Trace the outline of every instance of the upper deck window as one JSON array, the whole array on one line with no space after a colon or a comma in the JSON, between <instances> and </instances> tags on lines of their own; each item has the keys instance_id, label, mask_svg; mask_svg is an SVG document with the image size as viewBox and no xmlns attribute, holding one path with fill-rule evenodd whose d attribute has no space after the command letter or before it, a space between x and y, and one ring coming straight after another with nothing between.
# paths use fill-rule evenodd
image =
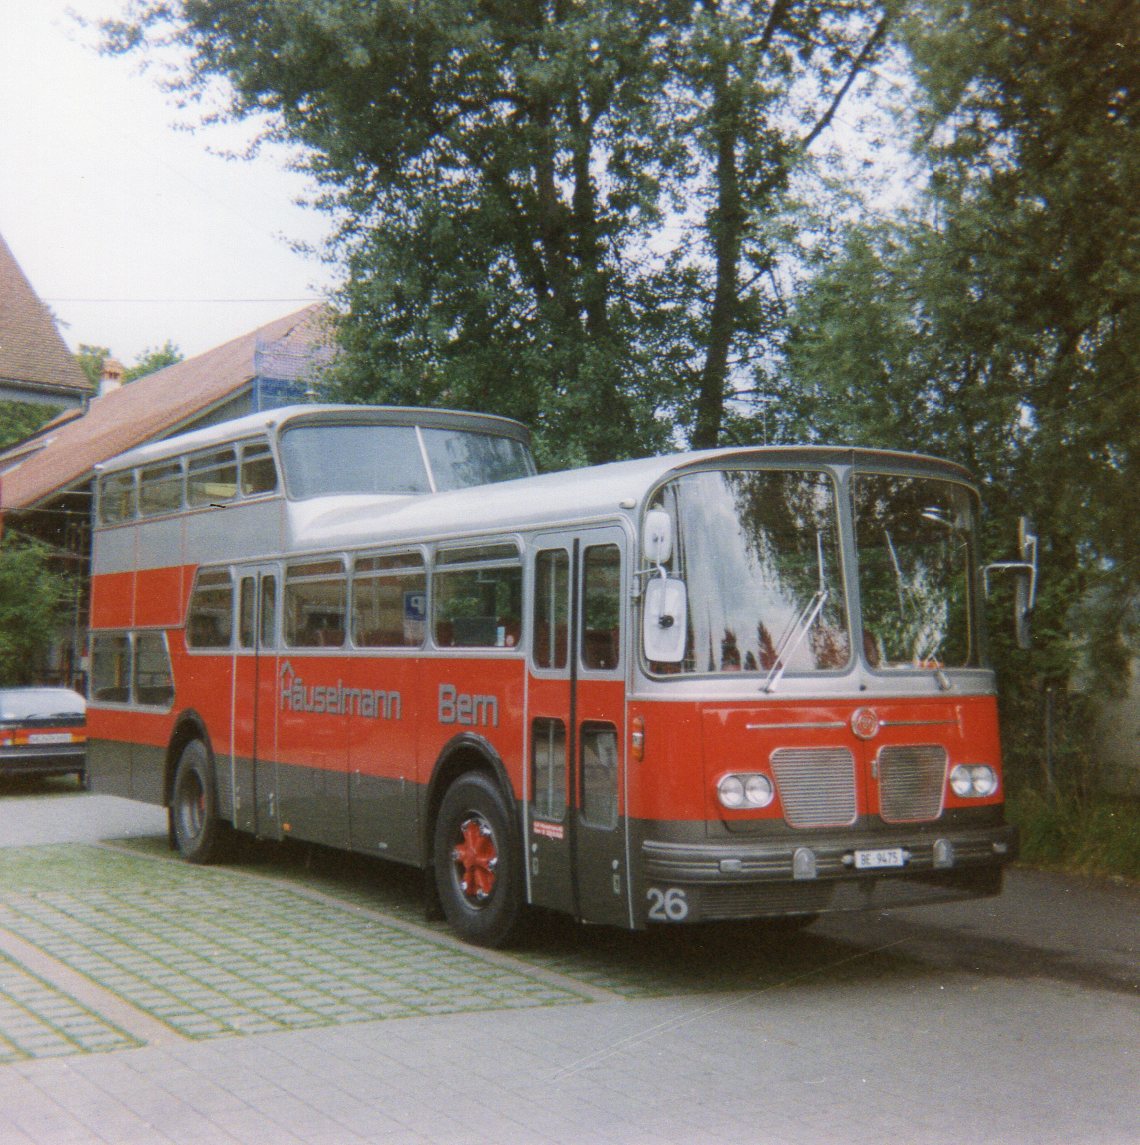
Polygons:
<instances>
[{"instance_id":1,"label":"upper deck window","mask_svg":"<svg viewBox=\"0 0 1140 1145\"><path fill-rule=\"evenodd\" d=\"M458 430L429 428L422 431L436 489L442 491L493 483L529 476L533 472L529 452L522 442L510 438Z\"/></svg>"},{"instance_id":2,"label":"upper deck window","mask_svg":"<svg viewBox=\"0 0 1140 1145\"><path fill-rule=\"evenodd\" d=\"M139 477L139 513L144 516L175 512L182 508L183 473L181 459L177 459L142 467Z\"/></svg>"},{"instance_id":3,"label":"upper deck window","mask_svg":"<svg viewBox=\"0 0 1140 1145\"><path fill-rule=\"evenodd\" d=\"M287 426L281 437L281 455L288 495L297 500L343 493L410 495L463 488L528 476L534 472L528 449L523 442L492 433L454 429L368 424L332 423Z\"/></svg>"},{"instance_id":4,"label":"upper deck window","mask_svg":"<svg viewBox=\"0 0 1140 1145\"><path fill-rule=\"evenodd\" d=\"M241 464L241 491L243 496L248 497L275 491L278 483L276 467L268 442L249 442L242 447Z\"/></svg>"},{"instance_id":5,"label":"upper deck window","mask_svg":"<svg viewBox=\"0 0 1140 1145\"><path fill-rule=\"evenodd\" d=\"M100 480L100 518L102 523L111 524L131 519L135 516L137 507L137 496L134 470L129 470L121 472L108 474Z\"/></svg>"},{"instance_id":6,"label":"upper deck window","mask_svg":"<svg viewBox=\"0 0 1140 1145\"><path fill-rule=\"evenodd\" d=\"M187 503L191 506L203 506L220 504L233 499L237 492L237 462L235 448L231 446L190 455L187 478Z\"/></svg>"},{"instance_id":7,"label":"upper deck window","mask_svg":"<svg viewBox=\"0 0 1140 1145\"><path fill-rule=\"evenodd\" d=\"M289 496L301 500L319 496L354 493L375 494L418 494L430 492L431 488L415 428L410 426L332 424L328 425L301 425L286 429L281 438L281 455Z\"/></svg>"}]
</instances>

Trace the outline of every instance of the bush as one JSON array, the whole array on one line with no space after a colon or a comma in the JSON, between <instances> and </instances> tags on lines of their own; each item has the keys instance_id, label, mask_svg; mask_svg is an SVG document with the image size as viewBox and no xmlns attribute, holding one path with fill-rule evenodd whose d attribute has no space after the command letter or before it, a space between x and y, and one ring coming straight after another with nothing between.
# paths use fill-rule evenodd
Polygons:
<instances>
[{"instance_id":1,"label":"bush","mask_svg":"<svg viewBox=\"0 0 1140 1145\"><path fill-rule=\"evenodd\" d=\"M1011 797L1007 805L1007 815L1021 830L1021 859L1026 863L1062 869L1081 874L1113 875L1140 880L1140 802L1134 799L1101 795L1090 798L1082 798L1060 792L1050 797L1031 790L1025 790Z\"/></svg>"}]
</instances>

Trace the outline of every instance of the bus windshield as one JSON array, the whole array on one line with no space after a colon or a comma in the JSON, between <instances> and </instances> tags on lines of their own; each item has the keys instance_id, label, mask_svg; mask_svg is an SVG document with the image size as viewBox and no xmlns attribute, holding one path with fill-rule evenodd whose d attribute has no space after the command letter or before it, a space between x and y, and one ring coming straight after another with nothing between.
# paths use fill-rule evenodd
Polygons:
<instances>
[{"instance_id":1,"label":"bus windshield","mask_svg":"<svg viewBox=\"0 0 1140 1145\"><path fill-rule=\"evenodd\" d=\"M964 667L978 664L978 650L971 619L970 575L974 562L976 507L973 495L966 487L939 479L875 474L856 474L852 484L865 654L872 669Z\"/></svg>"},{"instance_id":2,"label":"bus windshield","mask_svg":"<svg viewBox=\"0 0 1140 1145\"><path fill-rule=\"evenodd\" d=\"M835 484L827 474L818 471L741 469L690 473L667 483L655 504L674 518L676 539L670 572L684 580L689 603L686 651L678 670L689 673L757 672L774 681L779 675L843 669L850 661L851 639L844 599Z\"/></svg>"},{"instance_id":3,"label":"bus windshield","mask_svg":"<svg viewBox=\"0 0 1140 1145\"><path fill-rule=\"evenodd\" d=\"M533 471L526 446L513 439L492 434L453 429L423 428L424 449L414 425L335 424L287 427L281 437L281 455L289 497L299 500L342 493L411 495L460 488L529 476ZM425 451L431 467L431 477L425 462Z\"/></svg>"}]
</instances>

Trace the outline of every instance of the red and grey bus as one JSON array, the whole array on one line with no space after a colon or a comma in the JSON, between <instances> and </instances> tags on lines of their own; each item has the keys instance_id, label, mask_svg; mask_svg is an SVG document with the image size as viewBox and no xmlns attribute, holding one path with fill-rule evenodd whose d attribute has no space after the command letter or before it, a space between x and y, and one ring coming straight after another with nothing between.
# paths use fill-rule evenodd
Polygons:
<instances>
[{"instance_id":1,"label":"red and grey bus","mask_svg":"<svg viewBox=\"0 0 1140 1145\"><path fill-rule=\"evenodd\" d=\"M503 419L443 411L309 406L255 415L139 448L103 465L97 480L88 730L91 787L169 807L174 844L193 863L218 859L236 832L342 848L423 868L450 924L468 941L505 943L529 904L624 928L771 917L808 920L824 912L997 894L1018 840L1006 823L994 676L985 659L976 490L961 467L923 456L865 449L784 446L708 450L535 476L524 427Z\"/></svg>"}]
</instances>

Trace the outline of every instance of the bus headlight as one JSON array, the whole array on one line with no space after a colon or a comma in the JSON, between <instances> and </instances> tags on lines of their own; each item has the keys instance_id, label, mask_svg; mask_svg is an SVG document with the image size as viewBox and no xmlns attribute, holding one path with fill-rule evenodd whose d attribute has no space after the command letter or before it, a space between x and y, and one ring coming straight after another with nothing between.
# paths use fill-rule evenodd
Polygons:
<instances>
[{"instance_id":1,"label":"bus headlight","mask_svg":"<svg viewBox=\"0 0 1140 1145\"><path fill-rule=\"evenodd\" d=\"M998 779L996 771L988 765L958 765L952 769L949 778L950 786L955 794L962 798L981 798L993 795L998 790Z\"/></svg>"},{"instance_id":2,"label":"bus headlight","mask_svg":"<svg viewBox=\"0 0 1140 1145\"><path fill-rule=\"evenodd\" d=\"M753 774L746 777L745 782L745 796L747 804L757 807L766 807L771 803L774 796L774 790L771 780L763 774Z\"/></svg>"},{"instance_id":3,"label":"bus headlight","mask_svg":"<svg viewBox=\"0 0 1140 1145\"><path fill-rule=\"evenodd\" d=\"M774 790L772 782L766 775L755 773L728 774L720 779L717 786L718 800L727 809L760 808L768 806L774 798Z\"/></svg>"}]
</instances>

